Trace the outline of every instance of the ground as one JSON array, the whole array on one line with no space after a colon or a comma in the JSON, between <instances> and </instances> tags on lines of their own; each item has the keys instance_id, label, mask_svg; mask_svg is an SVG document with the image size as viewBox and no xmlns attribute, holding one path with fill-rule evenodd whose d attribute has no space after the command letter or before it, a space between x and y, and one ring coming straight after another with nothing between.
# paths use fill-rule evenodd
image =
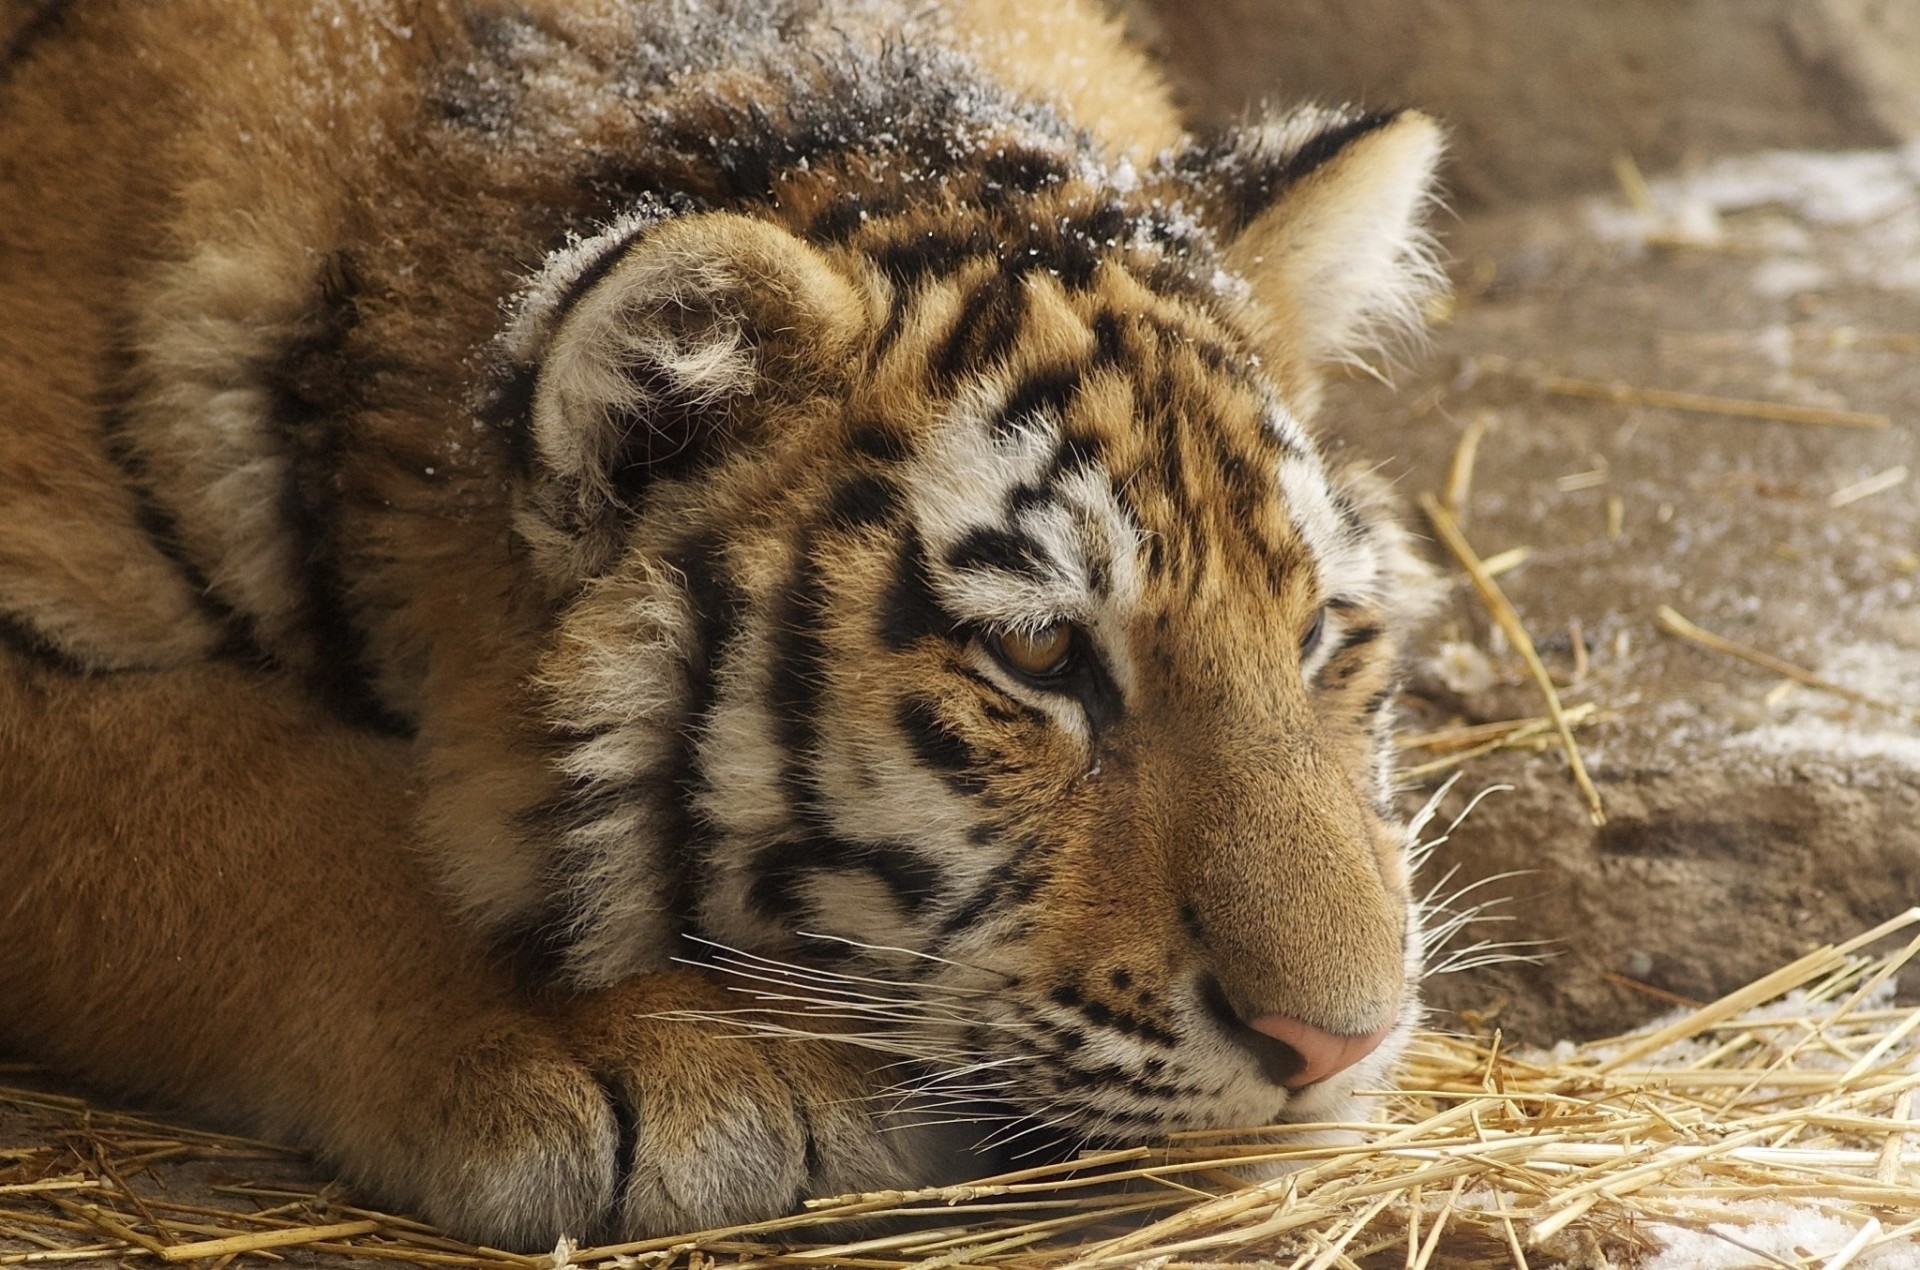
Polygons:
<instances>
[{"instance_id":1,"label":"ground","mask_svg":"<svg viewBox=\"0 0 1920 1270\"><path fill-rule=\"evenodd\" d=\"M1901 475L1920 468L1920 149L1880 156L1732 161L1655 189L1656 205L1637 217L1622 198L1556 203L1464 222L1448 235L1462 294L1454 315L1396 392L1356 379L1328 407L1351 451L1382 461L1407 494L1442 490L1463 433L1482 424L1465 529L1482 556L1526 547L1526 562L1500 577L1572 706L1592 702L1599 720L1578 733L1608 821L1594 828L1558 749L1467 762L1447 806L1504 781L1437 855L1431 876L1458 865L1460 882L1514 871L1476 894L1512 896L1499 938L1538 942L1539 963L1437 979L1432 996L1536 1042L1617 1032L1682 999L1708 1000L1823 941L1855 934L1920 899L1920 482ZM1467 586L1458 585L1414 680L1409 725L1418 730L1543 714L1541 698ZM1557 378L1833 408L1830 423L1774 422L1576 397ZM1662 632L1655 617L1663 604L1716 633L1780 656L1886 703L1888 711L1857 706ZM1577 627L1589 651L1577 682L1570 631ZM1885 419L1849 421L1839 407Z\"/></svg>"}]
</instances>

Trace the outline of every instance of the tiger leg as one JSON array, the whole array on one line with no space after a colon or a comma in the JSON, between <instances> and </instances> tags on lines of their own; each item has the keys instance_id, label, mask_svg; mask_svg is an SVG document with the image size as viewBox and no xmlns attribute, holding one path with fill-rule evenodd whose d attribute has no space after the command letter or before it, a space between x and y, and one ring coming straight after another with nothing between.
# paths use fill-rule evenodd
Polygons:
<instances>
[{"instance_id":1,"label":"tiger leg","mask_svg":"<svg viewBox=\"0 0 1920 1270\"><path fill-rule=\"evenodd\" d=\"M664 1009L725 1008L739 999L692 973L647 977L599 993L542 1000L523 991L459 924L415 856L411 750L335 723L278 678L220 666L87 677L49 668L0 647L0 943L0 1042L72 1075L317 1150L382 1203L415 1211L470 1239L522 1247L549 1246L562 1232L582 1237L629 1236L790 1212L802 1197L910 1177L909 1136L882 1132L870 1057L848 1045L760 1043L724 1034L724 1028L650 1018Z\"/></svg>"}]
</instances>

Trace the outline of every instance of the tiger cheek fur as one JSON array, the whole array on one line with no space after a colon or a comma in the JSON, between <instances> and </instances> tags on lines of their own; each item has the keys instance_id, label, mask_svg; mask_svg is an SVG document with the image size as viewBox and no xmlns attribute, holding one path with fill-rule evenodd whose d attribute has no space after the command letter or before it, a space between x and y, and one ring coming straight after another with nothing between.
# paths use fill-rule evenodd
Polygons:
<instances>
[{"instance_id":1,"label":"tiger cheek fur","mask_svg":"<svg viewBox=\"0 0 1920 1270\"><path fill-rule=\"evenodd\" d=\"M1441 139L1418 113L1299 108L1205 138L1183 132L1152 69L1075 0L896 6L889 0L304 5L57 3L0 65L0 399L0 768L28 797L0 799L0 915L21 937L0 964L0 1040L79 1073L311 1146L372 1191L476 1239L548 1248L559 1233L620 1237L772 1216L827 1192L930 1182L982 1149L1058 1150L1194 1128L1358 1118L1416 1016L1419 942L1389 759L1395 657L1429 584L1372 475L1329 468L1307 429L1323 367L1410 332L1439 278L1421 228Z\"/></svg>"}]
</instances>

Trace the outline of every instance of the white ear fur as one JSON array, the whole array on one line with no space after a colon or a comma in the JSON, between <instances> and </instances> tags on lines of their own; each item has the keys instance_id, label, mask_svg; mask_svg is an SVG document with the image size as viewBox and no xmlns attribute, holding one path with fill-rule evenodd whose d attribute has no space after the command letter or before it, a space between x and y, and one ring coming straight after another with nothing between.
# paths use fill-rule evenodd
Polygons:
<instances>
[{"instance_id":1,"label":"white ear fur","mask_svg":"<svg viewBox=\"0 0 1920 1270\"><path fill-rule=\"evenodd\" d=\"M1430 117L1407 110L1356 136L1283 188L1273 203L1253 219L1226 250L1227 265L1247 281L1265 308L1269 334L1310 365L1359 358L1364 350L1410 337L1422 328L1424 305L1447 287L1422 220L1434 197L1434 177L1444 147L1441 129ZM1264 128L1256 144L1298 153L1303 148L1302 117L1296 116Z\"/></svg>"},{"instance_id":2,"label":"white ear fur","mask_svg":"<svg viewBox=\"0 0 1920 1270\"><path fill-rule=\"evenodd\" d=\"M517 525L556 580L566 584L602 571L617 552L632 481L670 470L676 459L689 458L739 426L732 407L742 397L802 395L842 361L867 313L854 288L817 250L775 225L726 212L670 219L644 227L612 246L621 256L559 315L539 315L551 327L541 350L528 415L537 479L523 503ZM530 323L523 344L537 338Z\"/></svg>"}]
</instances>

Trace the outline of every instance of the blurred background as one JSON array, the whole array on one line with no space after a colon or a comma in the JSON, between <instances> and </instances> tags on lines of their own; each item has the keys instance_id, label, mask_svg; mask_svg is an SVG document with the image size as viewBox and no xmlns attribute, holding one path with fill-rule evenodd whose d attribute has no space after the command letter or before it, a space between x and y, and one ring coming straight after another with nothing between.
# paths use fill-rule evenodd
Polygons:
<instances>
[{"instance_id":1,"label":"blurred background","mask_svg":"<svg viewBox=\"0 0 1920 1270\"><path fill-rule=\"evenodd\" d=\"M1885 147L1920 136L1920 5L1910 0L1609 0L1580 4L1525 0L1128 0L1128 19L1170 68L1197 118L1231 120L1256 101L1309 98L1377 106L1417 104L1447 119L1453 130L1452 192L1459 207L1474 208L1592 188L1607 181L1612 156L1629 152L1647 172L1665 171L1707 157L1771 149Z\"/></svg>"}]
</instances>

